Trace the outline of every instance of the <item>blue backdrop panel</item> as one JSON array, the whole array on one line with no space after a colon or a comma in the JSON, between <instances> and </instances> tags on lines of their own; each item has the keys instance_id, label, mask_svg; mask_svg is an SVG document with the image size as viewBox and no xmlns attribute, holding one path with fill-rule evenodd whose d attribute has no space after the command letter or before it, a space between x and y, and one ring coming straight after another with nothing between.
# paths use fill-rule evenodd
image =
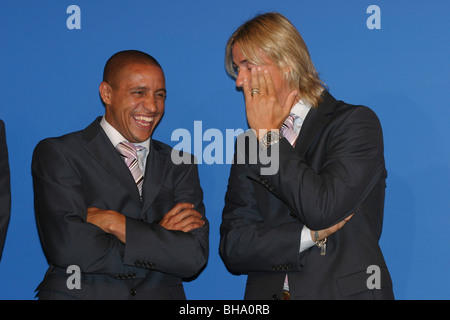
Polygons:
<instances>
[{"instance_id":1,"label":"blue backdrop panel","mask_svg":"<svg viewBox=\"0 0 450 320\"><path fill-rule=\"evenodd\" d=\"M200 159L210 142L203 135L208 129L218 129L225 139L227 129L247 129L242 95L224 71L224 47L229 36L242 23L258 13L276 10L288 17L300 31L309 47L316 68L334 96L350 103L368 105L379 115L384 130L386 163L388 171L385 222L381 243L394 283L394 291L398 299L450 299L450 254L446 246L449 242L449 125L449 0L368 1L364 0L328 1L209 1L109 0L35 1L5 0L0 3L1 70L0 75L0 118L5 121L10 155L12 194L12 209L10 225L0 266L0 299L34 299L34 291L44 275L47 264L40 245L34 218L32 184L30 167L32 151L41 139L82 129L104 112L98 94L104 63L115 52L126 49L136 49L148 52L159 60L166 72L168 95L165 115L154 136L174 146L179 142L171 140L172 132L183 127L192 134L192 150ZM210 257L207 267L196 280L185 284L188 299L243 299L246 277L229 274L218 254L219 228L230 165L226 163L226 146L224 142L221 159L224 163L201 163L199 167L207 214L211 224ZM378 6L379 11L366 10L372 5ZM74 4L80 11L67 9ZM194 121L202 126L194 130Z\"/></svg>"}]
</instances>

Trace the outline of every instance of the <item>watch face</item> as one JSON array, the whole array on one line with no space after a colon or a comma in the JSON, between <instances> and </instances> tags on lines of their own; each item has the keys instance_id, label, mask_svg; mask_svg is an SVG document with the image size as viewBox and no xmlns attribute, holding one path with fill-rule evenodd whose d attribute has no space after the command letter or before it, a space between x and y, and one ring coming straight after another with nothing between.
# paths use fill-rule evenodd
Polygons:
<instances>
[{"instance_id":1,"label":"watch face","mask_svg":"<svg viewBox=\"0 0 450 320\"><path fill-rule=\"evenodd\" d=\"M280 139L280 136L278 132L276 131L269 131L265 133L265 134L260 140L260 144L263 149L265 149L271 145L278 143Z\"/></svg>"}]
</instances>

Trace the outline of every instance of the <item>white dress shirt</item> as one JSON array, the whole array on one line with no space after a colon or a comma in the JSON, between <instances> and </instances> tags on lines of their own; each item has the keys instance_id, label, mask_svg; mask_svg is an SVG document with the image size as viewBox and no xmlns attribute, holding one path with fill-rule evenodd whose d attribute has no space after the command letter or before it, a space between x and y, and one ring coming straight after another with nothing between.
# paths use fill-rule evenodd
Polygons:
<instances>
[{"instance_id":1,"label":"white dress shirt","mask_svg":"<svg viewBox=\"0 0 450 320\"><path fill-rule=\"evenodd\" d=\"M101 126L110 140L114 147L115 147L121 142L125 141L130 142L121 135L113 126L106 121L105 117L103 117L100 123ZM138 145L144 147L143 149L137 152L138 158L138 164L144 176L145 173L146 162L150 146L150 138L140 143L133 143L134 145Z\"/></svg>"}]
</instances>

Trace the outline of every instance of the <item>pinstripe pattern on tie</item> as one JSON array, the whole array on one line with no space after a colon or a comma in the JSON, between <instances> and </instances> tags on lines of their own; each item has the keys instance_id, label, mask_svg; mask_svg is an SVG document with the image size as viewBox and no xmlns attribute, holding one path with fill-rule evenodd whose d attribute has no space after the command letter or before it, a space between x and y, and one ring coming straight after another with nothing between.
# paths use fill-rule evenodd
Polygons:
<instances>
[{"instance_id":1,"label":"pinstripe pattern on tie","mask_svg":"<svg viewBox=\"0 0 450 320\"><path fill-rule=\"evenodd\" d=\"M295 131L294 128L294 124L297 119L301 119L296 115L294 114L290 114L283 124L280 130L283 136L284 137L289 141L292 146L295 146L296 140L298 135Z\"/></svg>"},{"instance_id":2,"label":"pinstripe pattern on tie","mask_svg":"<svg viewBox=\"0 0 450 320\"><path fill-rule=\"evenodd\" d=\"M139 194L142 195L142 187L144 178L141 170L139 166L137 155L137 147L133 144L127 141L123 141L116 146L116 148L119 153L123 158L131 173L135 181L139 191Z\"/></svg>"}]
</instances>

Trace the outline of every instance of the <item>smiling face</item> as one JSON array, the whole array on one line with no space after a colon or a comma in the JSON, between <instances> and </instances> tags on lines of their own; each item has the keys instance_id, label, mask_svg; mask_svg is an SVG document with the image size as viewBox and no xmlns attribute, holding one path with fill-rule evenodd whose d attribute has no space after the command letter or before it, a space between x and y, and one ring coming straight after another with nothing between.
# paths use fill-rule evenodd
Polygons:
<instances>
[{"instance_id":1,"label":"smiling face","mask_svg":"<svg viewBox=\"0 0 450 320\"><path fill-rule=\"evenodd\" d=\"M130 142L136 143L145 141L152 135L153 131L160 120L164 112L166 95L164 74L162 70L159 66L147 63L131 62L120 69L114 76L112 80L107 82L103 81L100 85L100 94L105 105L105 116L106 120Z\"/></svg>"}]
</instances>

